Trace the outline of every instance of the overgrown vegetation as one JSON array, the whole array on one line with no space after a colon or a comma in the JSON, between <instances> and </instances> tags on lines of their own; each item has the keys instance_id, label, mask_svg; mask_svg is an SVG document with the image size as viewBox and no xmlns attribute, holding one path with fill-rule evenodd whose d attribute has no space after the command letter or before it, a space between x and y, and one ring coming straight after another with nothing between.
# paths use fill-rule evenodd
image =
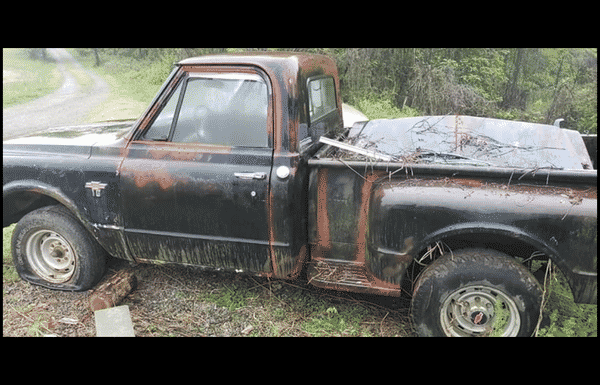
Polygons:
<instances>
[{"instance_id":1,"label":"overgrown vegetation","mask_svg":"<svg viewBox=\"0 0 600 385\"><path fill-rule=\"evenodd\" d=\"M544 314L543 326L536 335L544 337L597 337L597 305L590 305L574 304L573 297L565 277L559 270L552 268L548 279L550 280L548 287L548 299Z\"/></svg>"},{"instance_id":2,"label":"overgrown vegetation","mask_svg":"<svg viewBox=\"0 0 600 385\"><path fill-rule=\"evenodd\" d=\"M172 48L168 49L146 48L98 48L94 49L78 49L79 53L86 56L98 67L111 66L117 57L120 63L127 59L131 64L131 79L139 85L161 85L172 63L182 58L207 54L261 50L269 51L282 50L320 53L333 57L338 65L344 102L357 106L371 119L424 115L462 114L551 124L558 118L564 118L563 127L586 133L597 133L597 48L330 48Z\"/></svg>"}]
</instances>

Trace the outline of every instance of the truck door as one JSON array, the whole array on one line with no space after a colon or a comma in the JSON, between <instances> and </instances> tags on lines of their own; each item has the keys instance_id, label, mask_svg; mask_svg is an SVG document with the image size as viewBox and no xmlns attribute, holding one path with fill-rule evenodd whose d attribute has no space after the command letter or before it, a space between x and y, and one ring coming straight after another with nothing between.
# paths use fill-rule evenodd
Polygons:
<instances>
[{"instance_id":1,"label":"truck door","mask_svg":"<svg viewBox=\"0 0 600 385\"><path fill-rule=\"evenodd\" d=\"M143 261L161 261L263 272L271 271L268 228L269 191L273 151L272 137L271 88L267 77L257 70L210 67L194 67L180 70L185 74L173 78L177 84L167 88L170 94L158 99L156 115L142 127L130 143L120 171L121 175L124 231L128 247L133 257Z\"/></svg>"}]
</instances>

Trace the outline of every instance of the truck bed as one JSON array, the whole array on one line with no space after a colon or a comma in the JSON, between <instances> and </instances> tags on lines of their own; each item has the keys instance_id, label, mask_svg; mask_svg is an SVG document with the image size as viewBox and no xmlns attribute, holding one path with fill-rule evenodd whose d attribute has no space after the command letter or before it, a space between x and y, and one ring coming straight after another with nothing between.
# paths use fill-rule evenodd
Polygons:
<instances>
[{"instance_id":1,"label":"truck bed","mask_svg":"<svg viewBox=\"0 0 600 385\"><path fill-rule=\"evenodd\" d=\"M399 293L403 273L414 260L439 241L453 249L468 247L492 247L526 260L533 254L549 256L569 279L576 301L595 304L596 288L596 256L597 210L597 170L588 169L592 162L581 137L552 126L546 126L554 137L553 141L532 135L545 136L541 126L519 123L520 136L509 138L508 127L494 138L493 133L483 134L465 130L457 135L458 147L454 147L454 125L440 125L444 118L456 121L456 117L429 117L392 121L387 120L356 123L337 143L328 141L310 160L309 211L309 241L313 261L312 278L315 284L337 289L348 286L348 290L371 292ZM415 133L415 124L428 132ZM357 153L352 146L371 153ZM427 119L433 119L436 124L429 124Z\"/></svg>"}]
</instances>

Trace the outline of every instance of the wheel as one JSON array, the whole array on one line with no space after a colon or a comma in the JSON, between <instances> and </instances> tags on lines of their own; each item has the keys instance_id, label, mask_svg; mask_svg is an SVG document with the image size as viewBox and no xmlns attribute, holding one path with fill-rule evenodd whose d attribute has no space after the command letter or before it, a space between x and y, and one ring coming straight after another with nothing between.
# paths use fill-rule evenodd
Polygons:
<instances>
[{"instance_id":1,"label":"wheel","mask_svg":"<svg viewBox=\"0 0 600 385\"><path fill-rule=\"evenodd\" d=\"M65 208L61 206L49 206L34 211L24 216L15 227L12 237L12 245L13 260L17 271L22 279L34 284L57 290L79 291L91 289L100 279L104 273L106 262L106 256L105 252L73 215Z\"/></svg>"},{"instance_id":2,"label":"wheel","mask_svg":"<svg viewBox=\"0 0 600 385\"><path fill-rule=\"evenodd\" d=\"M537 323L541 306L542 290L539 283L527 269L509 256L491 249L464 249L437 260L427 267L417 282L413 293L411 314L415 328L420 336L486 336L490 335L513 336L531 336Z\"/></svg>"}]
</instances>

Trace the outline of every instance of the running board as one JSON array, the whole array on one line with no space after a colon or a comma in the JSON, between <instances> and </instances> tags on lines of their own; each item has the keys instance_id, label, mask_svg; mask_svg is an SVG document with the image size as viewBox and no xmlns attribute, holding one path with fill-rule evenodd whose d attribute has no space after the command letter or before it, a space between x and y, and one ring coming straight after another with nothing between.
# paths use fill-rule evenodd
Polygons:
<instances>
[{"instance_id":1,"label":"running board","mask_svg":"<svg viewBox=\"0 0 600 385\"><path fill-rule=\"evenodd\" d=\"M363 293L382 294L397 296L401 295L400 286L378 280L368 272L364 263L352 261L322 258L311 261L308 273L309 283L315 286L330 289Z\"/></svg>"}]
</instances>

